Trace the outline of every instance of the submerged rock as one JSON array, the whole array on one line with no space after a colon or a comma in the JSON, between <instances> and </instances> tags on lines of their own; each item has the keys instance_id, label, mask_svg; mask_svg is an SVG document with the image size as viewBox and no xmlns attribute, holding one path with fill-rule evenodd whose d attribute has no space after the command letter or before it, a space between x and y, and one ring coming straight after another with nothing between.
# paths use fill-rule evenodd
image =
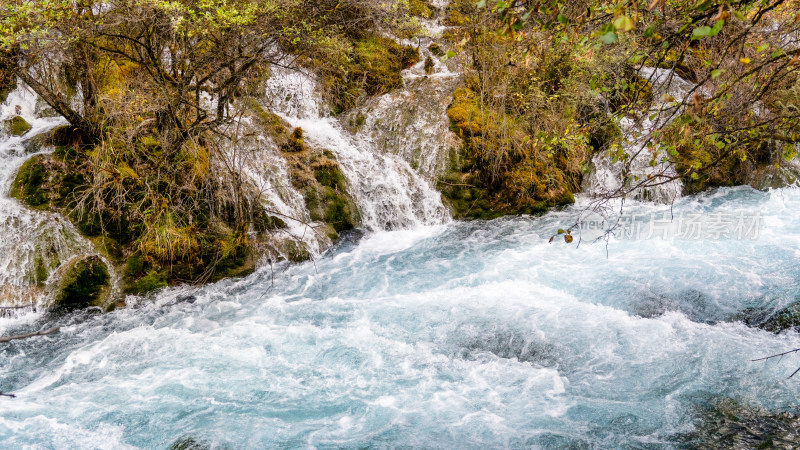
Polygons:
<instances>
[{"instance_id":1,"label":"submerged rock","mask_svg":"<svg viewBox=\"0 0 800 450\"><path fill-rule=\"evenodd\" d=\"M800 302L797 302L777 311L764 321L759 327L765 330L777 333L788 330L800 331Z\"/></svg>"},{"instance_id":2,"label":"submerged rock","mask_svg":"<svg viewBox=\"0 0 800 450\"><path fill-rule=\"evenodd\" d=\"M27 133L32 127L25 119L20 116L14 116L13 118L7 119L3 121L3 127L4 131L10 135L15 136L21 136Z\"/></svg>"},{"instance_id":3,"label":"submerged rock","mask_svg":"<svg viewBox=\"0 0 800 450\"><path fill-rule=\"evenodd\" d=\"M190 437L188 438L182 438L174 442L169 448L169 450L207 450L212 448L208 442L204 441L200 441Z\"/></svg>"}]
</instances>

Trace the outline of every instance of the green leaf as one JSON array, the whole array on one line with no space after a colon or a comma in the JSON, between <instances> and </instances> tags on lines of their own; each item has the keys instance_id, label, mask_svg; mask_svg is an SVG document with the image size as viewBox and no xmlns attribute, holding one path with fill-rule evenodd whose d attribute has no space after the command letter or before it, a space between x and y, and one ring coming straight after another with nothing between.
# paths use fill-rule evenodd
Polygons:
<instances>
[{"instance_id":1,"label":"green leaf","mask_svg":"<svg viewBox=\"0 0 800 450\"><path fill-rule=\"evenodd\" d=\"M710 35L712 31L711 27L706 26L702 26L702 27L695 28L692 33L692 39L695 40L699 40Z\"/></svg>"},{"instance_id":2,"label":"green leaf","mask_svg":"<svg viewBox=\"0 0 800 450\"><path fill-rule=\"evenodd\" d=\"M560 23L565 25L569 22L566 16L562 15L563 14L558 14L557 19Z\"/></svg>"},{"instance_id":3,"label":"green leaf","mask_svg":"<svg viewBox=\"0 0 800 450\"><path fill-rule=\"evenodd\" d=\"M717 21L716 21L711 31L710 36L716 36L722 28L724 26L725 22L723 20L719 20Z\"/></svg>"},{"instance_id":4,"label":"green leaf","mask_svg":"<svg viewBox=\"0 0 800 450\"><path fill-rule=\"evenodd\" d=\"M724 71L723 69L714 69L716 70L712 70L710 74L711 78L714 79L718 78Z\"/></svg>"},{"instance_id":5,"label":"green leaf","mask_svg":"<svg viewBox=\"0 0 800 450\"><path fill-rule=\"evenodd\" d=\"M600 36L600 41L606 44L612 44L618 41L618 37L617 33L613 31L610 31Z\"/></svg>"}]
</instances>

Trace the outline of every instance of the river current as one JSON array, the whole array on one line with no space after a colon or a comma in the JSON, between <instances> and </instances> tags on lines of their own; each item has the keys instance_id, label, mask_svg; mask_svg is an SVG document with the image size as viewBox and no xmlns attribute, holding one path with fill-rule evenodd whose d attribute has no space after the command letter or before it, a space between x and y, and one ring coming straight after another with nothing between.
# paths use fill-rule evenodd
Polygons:
<instances>
[{"instance_id":1,"label":"river current","mask_svg":"<svg viewBox=\"0 0 800 450\"><path fill-rule=\"evenodd\" d=\"M311 263L262 269L245 279L225 281L199 289L171 288L107 314L81 312L58 316L34 313L0 321L3 336L60 324L60 334L3 344L0 348L0 390L16 394L16 398L0 397L0 440L5 448L165 448L185 438L217 448L392 448L400 446L432 448L605 448L614 447L667 448L681 445L697 429L703 410L723 399L771 412L792 411L800 393L800 380L787 378L800 364L800 356L753 363L754 358L800 347L800 335L792 331L776 334L745 324L754 315L767 315L797 301L800 281L800 190L792 188L763 192L745 188L728 188L678 200L674 205L629 204L624 213L642 224L639 231L597 242L548 240L574 217L582 204L542 216L455 223L351 236ZM672 223L695 221L698 234L651 232L669 216ZM720 233L720 221L734 227ZM747 230L735 228L748 220Z\"/></svg>"}]
</instances>

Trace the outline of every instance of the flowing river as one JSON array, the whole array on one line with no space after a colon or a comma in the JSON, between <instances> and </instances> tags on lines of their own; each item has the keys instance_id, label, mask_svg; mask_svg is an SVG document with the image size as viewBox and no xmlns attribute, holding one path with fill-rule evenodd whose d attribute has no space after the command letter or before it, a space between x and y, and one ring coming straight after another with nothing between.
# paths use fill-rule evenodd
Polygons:
<instances>
[{"instance_id":1,"label":"flowing river","mask_svg":"<svg viewBox=\"0 0 800 450\"><path fill-rule=\"evenodd\" d=\"M61 325L61 334L3 344L0 348L0 389L18 397L0 397L0 440L5 448L169 448L175 441L219 448L391 448L399 446L434 448L671 448L689 443L710 406L726 400L773 413L793 410L800 390L800 380L787 378L800 364L800 356L757 362L750 359L800 347L800 336L793 331L776 334L745 324L750 318L778 310L797 301L800 281L800 190L791 188L763 192L745 188L728 188L679 200L672 206L631 203L625 213L638 219L634 238L566 245L560 237L548 244L551 235L574 216L580 205L543 216L467 222L351 236L313 263L262 269L246 279L230 280L195 290L173 288L106 315L82 312L53 317L37 313L0 321L2 335ZM702 235L661 233L667 216L693 226Z\"/></svg>"}]
</instances>

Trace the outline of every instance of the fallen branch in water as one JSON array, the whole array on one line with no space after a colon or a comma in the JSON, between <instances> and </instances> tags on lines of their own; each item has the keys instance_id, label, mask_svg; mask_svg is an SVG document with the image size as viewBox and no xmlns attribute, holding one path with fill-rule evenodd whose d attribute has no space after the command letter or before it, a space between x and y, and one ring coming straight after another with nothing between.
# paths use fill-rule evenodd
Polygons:
<instances>
[{"instance_id":1,"label":"fallen branch in water","mask_svg":"<svg viewBox=\"0 0 800 450\"><path fill-rule=\"evenodd\" d=\"M9 394L1 392L0 391L0 396L3 396L11 398L15 398L16 396L13 394Z\"/></svg>"},{"instance_id":2,"label":"fallen branch in water","mask_svg":"<svg viewBox=\"0 0 800 450\"><path fill-rule=\"evenodd\" d=\"M34 332L34 333L25 334L21 335L4 337L0 338L0 343L6 343L15 340L23 339L31 337L48 335L55 333L59 331L60 327L54 327L54 328L47 330Z\"/></svg>"},{"instance_id":3,"label":"fallen branch in water","mask_svg":"<svg viewBox=\"0 0 800 450\"><path fill-rule=\"evenodd\" d=\"M756 359L750 360L754 362L757 361L766 360L778 357L784 356L788 354L799 352L800 352L800 348L792 350L773 355Z\"/></svg>"},{"instance_id":4,"label":"fallen branch in water","mask_svg":"<svg viewBox=\"0 0 800 450\"><path fill-rule=\"evenodd\" d=\"M800 352L800 348L799 348L792 350L765 357L760 358L752 360L750 361L757 361L768 360L773 358L785 356L785 355L793 353ZM788 378L791 378L800 371L800 368L799 368L793 372Z\"/></svg>"}]
</instances>

